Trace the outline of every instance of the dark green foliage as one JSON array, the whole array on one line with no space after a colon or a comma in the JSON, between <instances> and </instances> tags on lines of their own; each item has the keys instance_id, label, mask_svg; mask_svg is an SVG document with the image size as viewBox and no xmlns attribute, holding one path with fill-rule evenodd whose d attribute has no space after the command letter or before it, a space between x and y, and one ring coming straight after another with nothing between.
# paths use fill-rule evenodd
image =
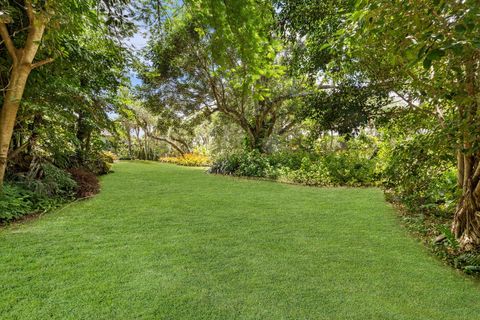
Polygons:
<instances>
[{"instance_id":1,"label":"dark green foliage","mask_svg":"<svg viewBox=\"0 0 480 320\"><path fill-rule=\"evenodd\" d=\"M274 2L277 8L277 17L280 30L286 40L292 44L291 71L306 73L314 76L320 71L338 71L336 67L341 60L342 51L326 50L325 46L331 40L333 35L341 28L344 15L353 10L355 1L351 0L275 0ZM303 38L308 38L308 41L298 41Z\"/></svg>"},{"instance_id":2,"label":"dark green foliage","mask_svg":"<svg viewBox=\"0 0 480 320\"><path fill-rule=\"evenodd\" d=\"M68 172L59 168L48 162L41 160L37 161L32 161L29 171L25 173L20 173L16 175L16 179L20 185L34 193L40 197L62 197L67 198L73 196L74 192L76 188L76 184Z\"/></svg>"},{"instance_id":3,"label":"dark green foliage","mask_svg":"<svg viewBox=\"0 0 480 320\"><path fill-rule=\"evenodd\" d=\"M300 167L296 169L288 167L279 167L277 174L277 179L282 182L293 183L297 183L306 185L317 186L326 186L331 184L331 179L328 170L325 166L324 162L320 160L315 162L308 157L302 158Z\"/></svg>"},{"instance_id":4,"label":"dark green foliage","mask_svg":"<svg viewBox=\"0 0 480 320\"><path fill-rule=\"evenodd\" d=\"M468 274L479 274L480 272L480 253L465 253L458 256L455 260L455 264L457 268L462 269Z\"/></svg>"},{"instance_id":5,"label":"dark green foliage","mask_svg":"<svg viewBox=\"0 0 480 320\"><path fill-rule=\"evenodd\" d=\"M257 151L236 153L215 160L209 172L232 175L274 179L284 182L323 186L332 185L345 185L354 186L375 184L378 179L376 169L378 160L374 151L376 147L375 143L361 136L344 142L342 138L337 138L336 143L341 143L342 147L338 150L336 146L327 147L323 139L319 147L326 147L317 153L295 152L281 152L270 154L264 154Z\"/></svg>"},{"instance_id":6,"label":"dark green foliage","mask_svg":"<svg viewBox=\"0 0 480 320\"><path fill-rule=\"evenodd\" d=\"M386 128L383 147L380 151L383 163L382 174L384 187L391 193L411 211L420 210L427 213L451 215L459 196L459 191L457 187L457 178L454 152L445 137L446 133L432 125L429 121L417 121L411 122L410 118L398 118L392 126Z\"/></svg>"},{"instance_id":7,"label":"dark green foliage","mask_svg":"<svg viewBox=\"0 0 480 320\"><path fill-rule=\"evenodd\" d=\"M311 133L314 137L318 137L322 133L329 130L333 130L341 135L351 134L358 131L383 113L383 108L390 103L390 99L388 96L388 92L371 86L358 84L352 81L347 81L344 83L340 84L331 90L325 91L321 91L307 97L304 103L304 107L299 110L297 115L300 119L312 121L312 129Z\"/></svg>"},{"instance_id":8,"label":"dark green foliage","mask_svg":"<svg viewBox=\"0 0 480 320\"><path fill-rule=\"evenodd\" d=\"M48 211L64 202L63 198L55 197L45 197L35 193L27 189L21 185L9 184L4 185L4 194L0 196L0 224L4 224L30 214L41 213Z\"/></svg>"},{"instance_id":9,"label":"dark green foliage","mask_svg":"<svg viewBox=\"0 0 480 320\"><path fill-rule=\"evenodd\" d=\"M12 221L26 215L44 212L56 207L60 204L72 199L77 189L77 183L74 181L69 173L48 162L40 160L32 162L29 172L16 174L13 181L5 187L5 194L0 197L0 223Z\"/></svg>"},{"instance_id":10,"label":"dark green foliage","mask_svg":"<svg viewBox=\"0 0 480 320\"><path fill-rule=\"evenodd\" d=\"M268 156L257 151L251 151L249 152L235 153L216 160L208 171L211 173L240 176L259 177L267 177L272 169Z\"/></svg>"},{"instance_id":11,"label":"dark green foliage","mask_svg":"<svg viewBox=\"0 0 480 320\"><path fill-rule=\"evenodd\" d=\"M331 181L335 182L335 184L344 185L349 185L353 186L358 185L373 185L377 180L376 172L377 159L364 157L352 150L347 150L343 152L333 153L327 154L323 160L324 165L329 173Z\"/></svg>"},{"instance_id":12,"label":"dark green foliage","mask_svg":"<svg viewBox=\"0 0 480 320\"><path fill-rule=\"evenodd\" d=\"M294 170L299 169L303 163L305 158L309 158L313 155L311 153L299 151L294 152L290 151L280 151L269 155L270 161L277 167L287 167Z\"/></svg>"},{"instance_id":13,"label":"dark green foliage","mask_svg":"<svg viewBox=\"0 0 480 320\"><path fill-rule=\"evenodd\" d=\"M88 170L97 175L102 175L107 174L110 172L112 164L110 163L108 158L104 158L102 155L98 155L99 159L93 159L88 161L85 165L88 169Z\"/></svg>"},{"instance_id":14,"label":"dark green foliage","mask_svg":"<svg viewBox=\"0 0 480 320\"><path fill-rule=\"evenodd\" d=\"M4 194L0 196L0 223L5 222L12 220L21 216L32 212L33 206L33 200L32 202L33 193L29 191L16 186L6 185L4 187Z\"/></svg>"},{"instance_id":15,"label":"dark green foliage","mask_svg":"<svg viewBox=\"0 0 480 320\"><path fill-rule=\"evenodd\" d=\"M77 186L75 181L72 178L69 173L65 171L60 169L49 163L42 164L43 176L41 180L45 187L45 191L47 196L59 196L68 197L72 195Z\"/></svg>"}]
</instances>

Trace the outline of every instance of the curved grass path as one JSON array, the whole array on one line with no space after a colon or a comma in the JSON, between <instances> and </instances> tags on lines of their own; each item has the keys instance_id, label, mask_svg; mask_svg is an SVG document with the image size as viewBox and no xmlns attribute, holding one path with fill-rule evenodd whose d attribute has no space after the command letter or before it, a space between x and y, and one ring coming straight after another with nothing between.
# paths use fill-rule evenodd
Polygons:
<instances>
[{"instance_id":1,"label":"curved grass path","mask_svg":"<svg viewBox=\"0 0 480 320\"><path fill-rule=\"evenodd\" d=\"M471 319L480 316L480 286L436 261L400 227L391 208L384 203L382 193L378 189L314 188L205 175L201 169L140 162L116 164L115 173L103 178L103 192L94 198L22 225L17 225L0 231L0 319L363 319Z\"/></svg>"}]
</instances>

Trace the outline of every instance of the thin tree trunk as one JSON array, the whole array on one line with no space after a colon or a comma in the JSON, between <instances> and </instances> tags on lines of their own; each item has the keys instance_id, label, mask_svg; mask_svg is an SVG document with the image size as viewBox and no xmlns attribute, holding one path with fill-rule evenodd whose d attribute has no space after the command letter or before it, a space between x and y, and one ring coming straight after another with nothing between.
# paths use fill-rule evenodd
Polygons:
<instances>
[{"instance_id":1,"label":"thin tree trunk","mask_svg":"<svg viewBox=\"0 0 480 320\"><path fill-rule=\"evenodd\" d=\"M127 142L128 144L128 155L129 159L132 159L132 142L131 133L131 129L129 125L126 125Z\"/></svg>"},{"instance_id":2,"label":"thin tree trunk","mask_svg":"<svg viewBox=\"0 0 480 320\"><path fill-rule=\"evenodd\" d=\"M35 13L31 1L25 1L26 11L29 21L29 31L23 48L16 48L11 38L6 24L12 22L7 19L0 20L0 35L9 54L12 61L12 69L9 78L9 84L6 89L6 93L0 114L0 194L3 190L3 185L7 163L10 144L16 120L17 114L25 89L30 72L34 69L52 61L52 59L49 59L35 63L34 60L44 33L48 18L40 13Z\"/></svg>"},{"instance_id":3,"label":"thin tree trunk","mask_svg":"<svg viewBox=\"0 0 480 320\"><path fill-rule=\"evenodd\" d=\"M18 111L25 88L27 80L31 70L30 66L25 66L15 66L11 73L10 80L10 84L7 88L7 92L0 113L0 192L2 191L8 157L10 142L12 137Z\"/></svg>"}]
</instances>

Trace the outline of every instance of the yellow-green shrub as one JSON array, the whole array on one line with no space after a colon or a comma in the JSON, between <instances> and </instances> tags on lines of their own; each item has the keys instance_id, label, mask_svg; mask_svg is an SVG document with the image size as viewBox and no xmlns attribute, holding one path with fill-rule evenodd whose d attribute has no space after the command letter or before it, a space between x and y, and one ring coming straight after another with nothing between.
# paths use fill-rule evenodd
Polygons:
<instances>
[{"instance_id":1,"label":"yellow-green shrub","mask_svg":"<svg viewBox=\"0 0 480 320\"><path fill-rule=\"evenodd\" d=\"M165 163L171 163L179 165L188 166L208 166L210 165L210 161L209 157L206 156L201 154L191 153L187 153L189 154L184 154L183 156L171 157L162 157L158 160Z\"/></svg>"}]
</instances>

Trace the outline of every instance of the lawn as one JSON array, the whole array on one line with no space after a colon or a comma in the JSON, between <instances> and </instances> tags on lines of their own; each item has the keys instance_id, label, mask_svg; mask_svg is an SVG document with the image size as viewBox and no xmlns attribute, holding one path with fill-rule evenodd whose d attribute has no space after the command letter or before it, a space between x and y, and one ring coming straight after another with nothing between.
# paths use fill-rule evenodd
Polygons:
<instances>
[{"instance_id":1,"label":"lawn","mask_svg":"<svg viewBox=\"0 0 480 320\"><path fill-rule=\"evenodd\" d=\"M201 169L154 163L122 162L114 166L115 173L102 178L102 193L90 200L80 202L32 221L11 226L0 231L0 319L395 319L472 319L480 316L480 285L445 266L434 258L401 227L392 208L385 202L381 191L373 188L315 188L208 175Z\"/></svg>"}]
</instances>

